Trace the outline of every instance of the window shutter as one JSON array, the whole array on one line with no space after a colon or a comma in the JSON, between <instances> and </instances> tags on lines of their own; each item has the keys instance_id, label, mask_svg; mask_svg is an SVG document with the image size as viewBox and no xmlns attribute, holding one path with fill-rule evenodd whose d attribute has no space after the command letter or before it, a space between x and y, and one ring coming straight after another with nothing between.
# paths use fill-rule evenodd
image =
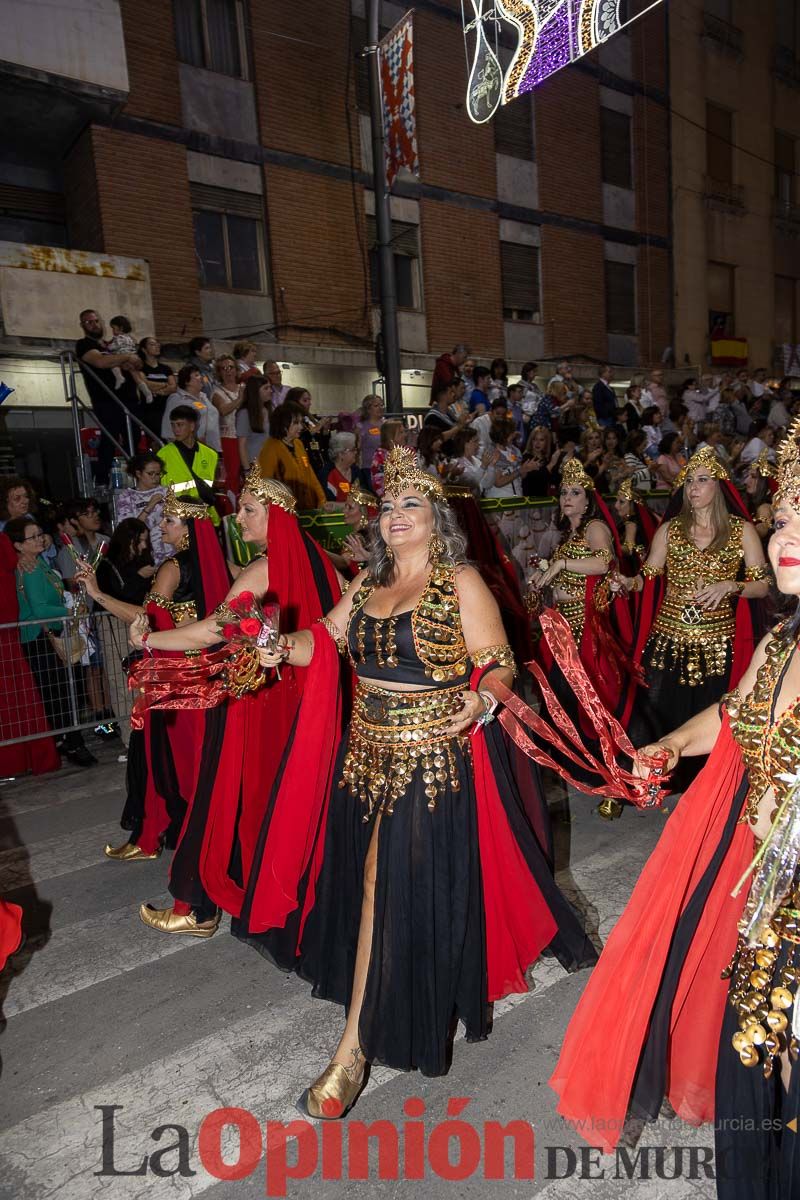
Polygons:
<instances>
[{"instance_id":1,"label":"window shutter","mask_svg":"<svg viewBox=\"0 0 800 1200\"><path fill-rule=\"evenodd\" d=\"M392 221L392 249L395 254L399 254L414 258L419 258L418 226L415 224ZM366 215L367 244L369 251L374 250L377 246L377 235L376 220L373 215Z\"/></svg>"},{"instance_id":2,"label":"window shutter","mask_svg":"<svg viewBox=\"0 0 800 1200\"><path fill-rule=\"evenodd\" d=\"M601 158L603 182L628 189L632 187L631 134L631 117L627 114L601 106Z\"/></svg>"},{"instance_id":3,"label":"window shutter","mask_svg":"<svg viewBox=\"0 0 800 1200\"><path fill-rule=\"evenodd\" d=\"M508 104L500 106L493 119L496 152L533 162L535 156L533 130L533 115L531 97L526 94L515 99Z\"/></svg>"},{"instance_id":4,"label":"window shutter","mask_svg":"<svg viewBox=\"0 0 800 1200\"><path fill-rule=\"evenodd\" d=\"M527 314L516 319L540 320L539 285L539 247L524 244L500 242L503 305L504 311L510 319L515 319L512 314Z\"/></svg>"},{"instance_id":5,"label":"window shutter","mask_svg":"<svg viewBox=\"0 0 800 1200\"><path fill-rule=\"evenodd\" d=\"M60 193L0 183L0 211L6 214L56 222L63 222L65 218L65 199Z\"/></svg>"},{"instance_id":6,"label":"window shutter","mask_svg":"<svg viewBox=\"0 0 800 1200\"><path fill-rule=\"evenodd\" d=\"M263 201L261 195L216 187L192 182L190 186L191 204L194 209L223 212L263 220Z\"/></svg>"},{"instance_id":7,"label":"window shutter","mask_svg":"<svg viewBox=\"0 0 800 1200\"><path fill-rule=\"evenodd\" d=\"M636 335L635 274L635 267L630 264L606 261L605 266L606 312L606 328L609 333Z\"/></svg>"}]
</instances>

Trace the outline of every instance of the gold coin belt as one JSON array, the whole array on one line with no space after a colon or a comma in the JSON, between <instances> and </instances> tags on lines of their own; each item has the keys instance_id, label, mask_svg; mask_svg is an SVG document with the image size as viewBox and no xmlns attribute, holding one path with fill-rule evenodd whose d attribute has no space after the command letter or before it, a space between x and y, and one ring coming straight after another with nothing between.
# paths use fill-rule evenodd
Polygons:
<instances>
[{"instance_id":1,"label":"gold coin belt","mask_svg":"<svg viewBox=\"0 0 800 1200\"><path fill-rule=\"evenodd\" d=\"M732 1044L744 1066L753 1067L761 1064L766 1078L772 1074L775 1057L787 1051L794 1062L800 1053L800 1044L792 1032L791 1011L796 1000L800 975L800 907L780 907L769 924L763 928L756 946L749 946L741 937L731 964L723 973L723 978L732 977L728 1000L738 1013L740 1029L732 1036ZM785 942L790 945L784 966L779 967L778 962ZM800 889L792 895L792 905L800 905Z\"/></svg>"},{"instance_id":2,"label":"gold coin belt","mask_svg":"<svg viewBox=\"0 0 800 1200\"><path fill-rule=\"evenodd\" d=\"M457 763L454 752L457 742L465 752L469 752L469 739L465 736L455 736L444 731L463 702L461 688L436 689L414 692L394 692L359 681L356 690L348 746L339 787L349 786L365 806L364 821L369 820L375 809L390 816L396 803L406 793L416 773L420 771L429 810L434 811L437 800L449 786L454 792L460 788Z\"/></svg>"}]
</instances>

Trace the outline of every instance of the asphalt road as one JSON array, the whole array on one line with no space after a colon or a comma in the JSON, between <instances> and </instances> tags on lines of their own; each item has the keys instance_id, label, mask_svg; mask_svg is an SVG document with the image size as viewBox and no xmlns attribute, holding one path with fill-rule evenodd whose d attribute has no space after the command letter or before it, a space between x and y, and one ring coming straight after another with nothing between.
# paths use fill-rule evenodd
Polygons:
<instances>
[{"instance_id":1,"label":"asphalt road","mask_svg":"<svg viewBox=\"0 0 800 1200\"><path fill-rule=\"evenodd\" d=\"M339 1009L312 998L305 983L282 974L229 935L225 923L211 941L162 936L139 923L139 902L166 903L167 862L120 864L103 857L104 843L125 840L117 824L124 798L124 771L117 745L101 747L101 766L0 786L0 893L26 907L29 935L27 948L0 978L0 1059L0 1197L4 1200L185 1200L251 1200L271 1194L318 1200L339 1200L362 1174L361 1195L448 1199L458 1197L602 1200L626 1193L644 1200L698 1200L714 1196L714 1184L697 1169L712 1136L663 1117L623 1159L590 1153L557 1116L548 1082L564 1030L589 973L566 974L551 960L541 960L531 971L531 990L496 1005L492 1037L478 1045L456 1038L451 1073L437 1080L377 1068L349 1121L322 1129L301 1121L294 1102L327 1062L342 1023ZM562 798L554 786L551 804L558 846L559 880L583 912L597 940L608 936L666 819L661 813L629 813L611 825L600 820L587 797ZM222 1108L240 1108L241 1143L229 1126L221 1137L205 1124L202 1162L197 1133L205 1117ZM517 1141L500 1147L488 1123L520 1122ZM220 1180L208 1172L238 1161L242 1155L244 1178ZM364 1127L375 1122L370 1151L365 1153Z\"/></svg>"}]
</instances>

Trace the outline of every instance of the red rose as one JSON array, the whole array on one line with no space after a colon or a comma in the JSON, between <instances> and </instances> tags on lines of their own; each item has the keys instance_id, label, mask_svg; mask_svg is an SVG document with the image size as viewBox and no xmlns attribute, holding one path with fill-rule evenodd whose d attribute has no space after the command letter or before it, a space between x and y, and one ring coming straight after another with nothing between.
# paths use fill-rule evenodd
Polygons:
<instances>
[{"instance_id":1,"label":"red rose","mask_svg":"<svg viewBox=\"0 0 800 1200\"><path fill-rule=\"evenodd\" d=\"M253 592L248 590L240 592L234 599L237 603L237 607L242 611L246 611L252 608L255 598Z\"/></svg>"},{"instance_id":2,"label":"red rose","mask_svg":"<svg viewBox=\"0 0 800 1200\"><path fill-rule=\"evenodd\" d=\"M251 617L243 619L240 623L239 628L242 634L249 637L257 637L261 631L262 625L260 620Z\"/></svg>"},{"instance_id":3,"label":"red rose","mask_svg":"<svg viewBox=\"0 0 800 1200\"><path fill-rule=\"evenodd\" d=\"M237 625L231 624L225 624L222 629L222 635L227 641L231 641L237 636L239 629Z\"/></svg>"}]
</instances>

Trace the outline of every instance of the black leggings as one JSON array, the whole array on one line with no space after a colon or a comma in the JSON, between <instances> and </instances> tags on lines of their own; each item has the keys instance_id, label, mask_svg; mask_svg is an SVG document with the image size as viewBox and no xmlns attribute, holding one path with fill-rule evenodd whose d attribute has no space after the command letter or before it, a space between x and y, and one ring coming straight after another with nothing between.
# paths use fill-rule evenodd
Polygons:
<instances>
[{"instance_id":1,"label":"black leggings","mask_svg":"<svg viewBox=\"0 0 800 1200\"><path fill-rule=\"evenodd\" d=\"M74 714L70 704L69 683L66 668L55 651L46 632L42 631L35 640L24 644L24 649L35 678L51 728L57 733L76 722L78 714ZM71 750L84 745L83 737L79 731L70 731L63 734L66 749Z\"/></svg>"}]
</instances>

